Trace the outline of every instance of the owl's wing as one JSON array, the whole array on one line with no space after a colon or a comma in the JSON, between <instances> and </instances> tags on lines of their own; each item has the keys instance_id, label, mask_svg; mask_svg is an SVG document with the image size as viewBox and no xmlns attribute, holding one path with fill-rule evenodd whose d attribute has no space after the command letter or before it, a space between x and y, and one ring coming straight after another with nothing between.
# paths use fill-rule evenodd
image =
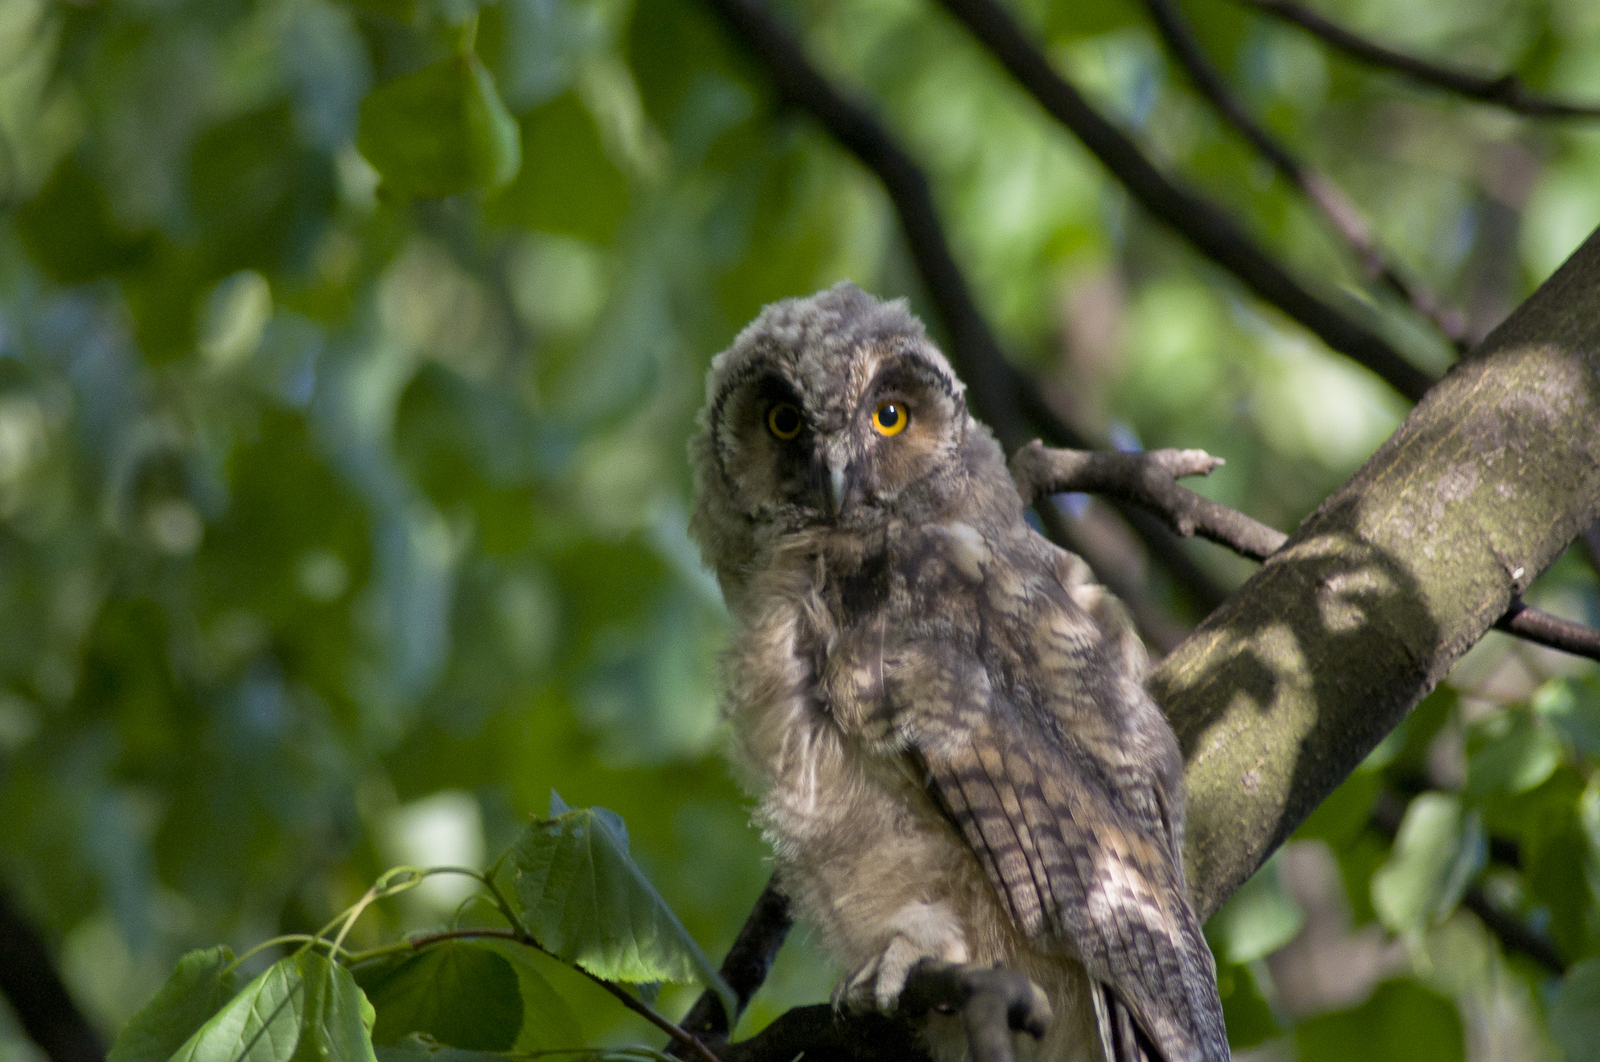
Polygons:
<instances>
[{"instance_id":1,"label":"owl's wing","mask_svg":"<svg viewBox=\"0 0 1600 1062\"><path fill-rule=\"evenodd\" d=\"M1211 957L1187 898L1170 839L1124 810L1102 765L1050 739L1025 720L967 713L968 729L914 750L938 799L976 853L1017 926L1042 943L1069 941L1092 979L1097 1022L1108 1062L1147 1059L1163 1062L1220 1062L1229 1056Z\"/></svg>"}]
</instances>

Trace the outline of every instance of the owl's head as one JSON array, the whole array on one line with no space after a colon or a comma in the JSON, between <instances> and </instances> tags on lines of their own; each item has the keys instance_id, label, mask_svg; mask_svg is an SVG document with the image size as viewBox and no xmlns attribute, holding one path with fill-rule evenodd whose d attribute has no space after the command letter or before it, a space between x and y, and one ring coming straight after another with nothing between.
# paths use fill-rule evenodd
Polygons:
<instances>
[{"instance_id":1,"label":"owl's head","mask_svg":"<svg viewBox=\"0 0 1600 1062\"><path fill-rule=\"evenodd\" d=\"M961 492L971 462L963 453L975 442L998 453L988 434L968 415L963 396L964 388L903 301L882 302L843 281L814 296L771 303L711 364L700 433L690 446L696 474L696 510L691 529L728 589L729 570L750 562L760 539L814 526L866 531L893 517L933 519Z\"/></svg>"}]
</instances>

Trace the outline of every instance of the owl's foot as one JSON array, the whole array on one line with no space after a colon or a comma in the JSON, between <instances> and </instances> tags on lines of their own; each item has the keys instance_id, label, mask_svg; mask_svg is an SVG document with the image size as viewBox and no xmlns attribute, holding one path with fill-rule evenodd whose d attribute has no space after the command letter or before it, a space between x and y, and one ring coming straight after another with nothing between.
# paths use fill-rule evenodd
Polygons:
<instances>
[{"instance_id":1,"label":"owl's foot","mask_svg":"<svg viewBox=\"0 0 1600 1062\"><path fill-rule=\"evenodd\" d=\"M858 1011L873 1010L886 1014L894 1013L910 972L919 962L929 961L927 951L906 937L896 935L881 952L839 983L834 990L833 1001L835 1008Z\"/></svg>"},{"instance_id":2,"label":"owl's foot","mask_svg":"<svg viewBox=\"0 0 1600 1062\"><path fill-rule=\"evenodd\" d=\"M894 1013L909 974L918 963L927 961L949 966L963 965L969 956L964 934L952 911L942 903L914 902L903 906L888 924L889 936L881 951L862 964L836 987L833 998L834 1007L860 1011L874 1009L885 1014Z\"/></svg>"},{"instance_id":3,"label":"owl's foot","mask_svg":"<svg viewBox=\"0 0 1600 1062\"><path fill-rule=\"evenodd\" d=\"M1043 1039L1053 1018L1046 994L1029 978L1011 969L962 964L945 964L928 959L915 965L906 979L898 1004L898 1012L914 1020L931 1012L960 1015L966 1031L971 1062L1014 1062L1013 1034L1025 1034L1036 1040Z\"/></svg>"}]
</instances>

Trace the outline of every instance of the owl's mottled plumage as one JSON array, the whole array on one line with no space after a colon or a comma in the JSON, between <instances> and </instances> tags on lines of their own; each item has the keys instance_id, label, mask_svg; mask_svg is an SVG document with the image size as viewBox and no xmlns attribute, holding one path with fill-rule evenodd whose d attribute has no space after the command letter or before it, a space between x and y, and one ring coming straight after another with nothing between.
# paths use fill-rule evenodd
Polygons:
<instances>
[{"instance_id":1,"label":"owl's mottled plumage","mask_svg":"<svg viewBox=\"0 0 1600 1062\"><path fill-rule=\"evenodd\" d=\"M918 960L1006 966L1026 974L1045 992L1055 1016L1040 1057L1222 1061L1228 1057L1212 962L1183 885L1181 763L1174 735L1143 688L1144 652L1119 603L1092 582L1084 563L1030 530L998 443L965 409L962 385L902 303L881 303L846 283L816 296L771 304L712 365L702 431L692 443L697 495L691 529L719 579L738 628L729 658L727 703L739 756L761 794L759 820L776 848L784 888L847 971L842 998L889 1008ZM902 431L886 436L872 421L886 401L910 416ZM794 438L780 438L768 416L786 402L801 414ZM940 1055L949 1047L932 1028L929 1045Z\"/></svg>"}]
</instances>

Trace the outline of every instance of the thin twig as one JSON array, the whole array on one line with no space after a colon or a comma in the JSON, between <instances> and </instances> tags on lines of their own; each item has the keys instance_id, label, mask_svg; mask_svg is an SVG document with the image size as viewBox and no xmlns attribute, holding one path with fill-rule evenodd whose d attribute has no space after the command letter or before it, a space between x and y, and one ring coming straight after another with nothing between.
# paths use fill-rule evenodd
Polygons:
<instances>
[{"instance_id":1,"label":"thin twig","mask_svg":"<svg viewBox=\"0 0 1600 1062\"><path fill-rule=\"evenodd\" d=\"M1201 94L1235 130L1323 215L1328 224L1356 257L1366 275L1376 279L1430 323L1460 351L1468 341L1466 315L1443 304L1434 292L1407 274L1378 241L1365 215L1331 178L1296 157L1250 114L1243 101L1228 85L1207 56L1195 31L1175 0L1143 0L1160 35Z\"/></svg>"},{"instance_id":2,"label":"thin twig","mask_svg":"<svg viewBox=\"0 0 1600 1062\"><path fill-rule=\"evenodd\" d=\"M1495 628L1532 642L1575 655L1600 661L1600 630L1562 618L1528 605L1518 596L1514 596L1509 609L1495 624Z\"/></svg>"},{"instance_id":3,"label":"thin twig","mask_svg":"<svg viewBox=\"0 0 1600 1062\"><path fill-rule=\"evenodd\" d=\"M680 1023L684 1029L709 1044L717 1044L726 1040L755 993L764 981L792 925L788 897L782 892L775 873L769 880L721 964L720 974L735 994L739 1013L728 1016L719 995L711 989L704 991ZM668 1053L683 1057L674 1046Z\"/></svg>"},{"instance_id":4,"label":"thin twig","mask_svg":"<svg viewBox=\"0 0 1600 1062\"><path fill-rule=\"evenodd\" d=\"M1245 515L1184 488L1175 481L1180 477L1208 474L1223 461L1200 450L1167 449L1135 453L1103 452L1051 449L1034 440L1011 457L1010 470L1026 502L1045 494L1073 491L1108 495L1138 504L1159 515L1179 536L1202 536L1257 561L1263 560L1287 540L1285 535Z\"/></svg>"},{"instance_id":5,"label":"thin twig","mask_svg":"<svg viewBox=\"0 0 1600 1062\"><path fill-rule=\"evenodd\" d=\"M944 235L925 175L869 110L843 95L809 63L798 43L757 0L705 0L758 59L783 98L808 113L881 180L896 210L913 256L949 339L948 355L964 381L978 417L991 427L1009 452L1029 437L1019 412L1012 379L996 339L981 314Z\"/></svg>"},{"instance_id":6,"label":"thin twig","mask_svg":"<svg viewBox=\"0 0 1600 1062\"><path fill-rule=\"evenodd\" d=\"M1031 43L1009 13L994 0L940 0L1037 101L1080 140L1144 208L1190 242L1201 253L1229 271L1257 295L1309 329L1329 347L1368 368L1406 398L1417 401L1435 381L1428 373L1406 360L1385 338L1309 292L1217 205L1162 173L1132 140L1090 105L1083 95L1053 68L1044 54Z\"/></svg>"},{"instance_id":7,"label":"thin twig","mask_svg":"<svg viewBox=\"0 0 1600 1062\"><path fill-rule=\"evenodd\" d=\"M1247 558L1262 561L1279 549L1289 536L1244 514L1199 495L1175 482L1178 476L1208 473L1220 461L1201 451L1158 450L1139 454L1107 453L1046 448L1036 440L1018 450L1011 460L1011 472L1026 500L1048 493L1075 491L1104 494L1137 504L1155 514L1180 535L1205 537ZM1513 595L1506 613L1495 623L1496 628L1534 643L1600 662L1600 631L1527 605L1519 595Z\"/></svg>"},{"instance_id":8,"label":"thin twig","mask_svg":"<svg viewBox=\"0 0 1600 1062\"><path fill-rule=\"evenodd\" d=\"M529 936L510 929L470 928L442 931L410 938L409 942L416 951L431 944L447 940L485 938L505 939L528 946L569 966L615 997L625 1006L652 1024L702 1062L723 1062L703 1042L656 1011L642 1000L615 983L594 974L580 965L568 962L555 955Z\"/></svg>"},{"instance_id":9,"label":"thin twig","mask_svg":"<svg viewBox=\"0 0 1600 1062\"><path fill-rule=\"evenodd\" d=\"M1524 116L1558 118L1600 118L1600 105L1575 103L1529 92L1515 73L1489 74L1431 62L1381 45L1334 23L1312 10L1290 0L1238 0L1243 4L1297 26L1328 44L1363 62L1399 73L1419 82L1465 98L1498 106Z\"/></svg>"},{"instance_id":10,"label":"thin twig","mask_svg":"<svg viewBox=\"0 0 1600 1062\"><path fill-rule=\"evenodd\" d=\"M1144 507L1118 499L1107 499L1111 505L1173 578L1182 592L1192 598L1202 615L1213 611L1227 597L1228 591L1198 565L1168 525ZM1053 445L1076 449L1099 449L1086 436L1064 420L1043 396L1034 381L1013 370L1015 385L1024 414L1032 425ZM1041 514L1048 529L1050 522L1046 508Z\"/></svg>"},{"instance_id":11,"label":"thin twig","mask_svg":"<svg viewBox=\"0 0 1600 1062\"><path fill-rule=\"evenodd\" d=\"M1471 884L1462 895L1461 906L1473 913L1507 950L1521 953L1558 976L1564 975L1569 964L1549 939L1491 901L1478 884ZM1407 806L1406 801L1389 792L1380 792L1369 817L1368 824L1392 844L1398 834ZM1504 839L1491 838L1491 848L1495 841Z\"/></svg>"}]
</instances>

